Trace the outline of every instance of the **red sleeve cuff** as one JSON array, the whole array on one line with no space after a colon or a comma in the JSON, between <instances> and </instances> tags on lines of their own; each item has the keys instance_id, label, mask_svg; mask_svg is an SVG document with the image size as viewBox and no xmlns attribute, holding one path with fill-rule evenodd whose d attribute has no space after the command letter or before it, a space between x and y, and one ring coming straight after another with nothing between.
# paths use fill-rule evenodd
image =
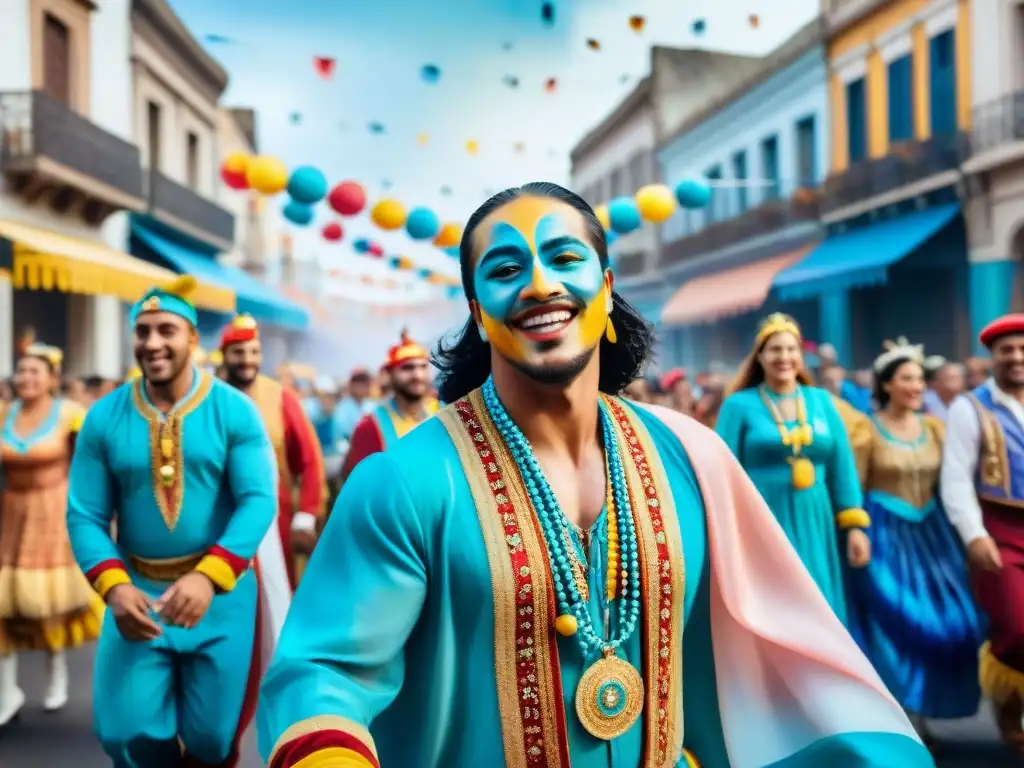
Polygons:
<instances>
[{"instance_id":1,"label":"red sleeve cuff","mask_svg":"<svg viewBox=\"0 0 1024 768\"><path fill-rule=\"evenodd\" d=\"M95 583L100 577L105 572L117 569L127 572L124 562L119 559L108 559L99 563L84 573L88 581Z\"/></svg>"},{"instance_id":2,"label":"red sleeve cuff","mask_svg":"<svg viewBox=\"0 0 1024 768\"><path fill-rule=\"evenodd\" d=\"M207 556L213 556L221 559L230 567L236 578L240 577L248 568L250 564L249 560L238 556L232 553L219 545L215 545L206 552Z\"/></svg>"},{"instance_id":3,"label":"red sleeve cuff","mask_svg":"<svg viewBox=\"0 0 1024 768\"><path fill-rule=\"evenodd\" d=\"M101 562L87 571L85 575L96 593L105 600L107 595L114 587L124 584L131 584L131 579L123 562L118 559L110 559Z\"/></svg>"},{"instance_id":4,"label":"red sleeve cuff","mask_svg":"<svg viewBox=\"0 0 1024 768\"><path fill-rule=\"evenodd\" d=\"M292 768L304 760L329 750L346 750L352 752L364 761L369 768L380 768L380 764L371 748L354 735L341 730L327 729L298 736L277 749L268 768Z\"/></svg>"}]
</instances>

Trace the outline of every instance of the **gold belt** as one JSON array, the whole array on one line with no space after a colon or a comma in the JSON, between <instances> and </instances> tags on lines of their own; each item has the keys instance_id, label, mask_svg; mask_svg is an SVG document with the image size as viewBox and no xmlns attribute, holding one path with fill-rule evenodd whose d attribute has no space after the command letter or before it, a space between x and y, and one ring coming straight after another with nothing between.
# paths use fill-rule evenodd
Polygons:
<instances>
[{"instance_id":1,"label":"gold belt","mask_svg":"<svg viewBox=\"0 0 1024 768\"><path fill-rule=\"evenodd\" d=\"M203 557L202 553L168 559L156 559L144 558L134 555L130 557L131 566L139 574L144 577L155 581L172 582L183 576L194 569Z\"/></svg>"}]
</instances>

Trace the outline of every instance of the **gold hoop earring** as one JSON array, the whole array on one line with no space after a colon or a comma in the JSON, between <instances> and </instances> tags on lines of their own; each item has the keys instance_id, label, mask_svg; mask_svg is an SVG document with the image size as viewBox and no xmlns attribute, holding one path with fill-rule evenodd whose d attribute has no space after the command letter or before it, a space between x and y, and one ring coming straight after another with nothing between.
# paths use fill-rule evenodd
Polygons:
<instances>
[{"instance_id":1,"label":"gold hoop earring","mask_svg":"<svg viewBox=\"0 0 1024 768\"><path fill-rule=\"evenodd\" d=\"M613 323L611 317L609 317L606 324L605 335L606 338L609 343L614 344L617 342L617 336L615 328Z\"/></svg>"}]
</instances>

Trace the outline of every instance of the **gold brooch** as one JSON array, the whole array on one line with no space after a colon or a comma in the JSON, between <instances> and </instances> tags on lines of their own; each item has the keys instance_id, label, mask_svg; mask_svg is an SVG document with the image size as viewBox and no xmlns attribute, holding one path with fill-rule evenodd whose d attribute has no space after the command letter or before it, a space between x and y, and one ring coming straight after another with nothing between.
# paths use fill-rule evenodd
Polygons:
<instances>
[{"instance_id":1,"label":"gold brooch","mask_svg":"<svg viewBox=\"0 0 1024 768\"><path fill-rule=\"evenodd\" d=\"M152 311L156 311L160 309L160 298L157 296L152 296L145 300L142 305L142 311L148 312Z\"/></svg>"}]
</instances>

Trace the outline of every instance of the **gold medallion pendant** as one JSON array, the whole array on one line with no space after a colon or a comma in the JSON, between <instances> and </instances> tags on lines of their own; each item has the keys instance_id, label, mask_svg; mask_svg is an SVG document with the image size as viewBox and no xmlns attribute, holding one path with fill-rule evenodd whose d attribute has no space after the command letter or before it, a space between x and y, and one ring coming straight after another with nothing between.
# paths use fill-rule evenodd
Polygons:
<instances>
[{"instance_id":1,"label":"gold medallion pendant","mask_svg":"<svg viewBox=\"0 0 1024 768\"><path fill-rule=\"evenodd\" d=\"M582 676L576 689L575 706L580 722L589 733L597 738L608 741L626 733L638 720L644 705L644 685L640 674L632 665L616 656L610 651L606 651L604 656L588 668Z\"/></svg>"},{"instance_id":2,"label":"gold medallion pendant","mask_svg":"<svg viewBox=\"0 0 1024 768\"><path fill-rule=\"evenodd\" d=\"M797 490L805 490L811 488L815 482L815 468L813 462L805 457L796 457L791 460L792 482L793 487Z\"/></svg>"}]
</instances>

